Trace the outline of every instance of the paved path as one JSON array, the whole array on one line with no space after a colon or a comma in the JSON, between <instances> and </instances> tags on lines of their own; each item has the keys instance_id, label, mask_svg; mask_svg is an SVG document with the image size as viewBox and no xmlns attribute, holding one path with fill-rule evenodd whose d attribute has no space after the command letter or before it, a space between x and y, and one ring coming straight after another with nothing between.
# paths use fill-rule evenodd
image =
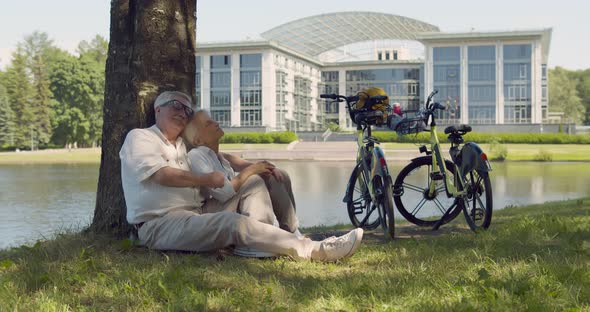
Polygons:
<instances>
[{"instance_id":1,"label":"paved path","mask_svg":"<svg viewBox=\"0 0 590 312\"><path fill-rule=\"evenodd\" d=\"M356 142L294 142L284 149L276 150L250 150L232 151L240 153L243 158L248 159L290 160L298 160L351 161L355 161L357 151ZM420 155L417 148L407 149L385 150L387 160L409 160Z\"/></svg>"}]
</instances>

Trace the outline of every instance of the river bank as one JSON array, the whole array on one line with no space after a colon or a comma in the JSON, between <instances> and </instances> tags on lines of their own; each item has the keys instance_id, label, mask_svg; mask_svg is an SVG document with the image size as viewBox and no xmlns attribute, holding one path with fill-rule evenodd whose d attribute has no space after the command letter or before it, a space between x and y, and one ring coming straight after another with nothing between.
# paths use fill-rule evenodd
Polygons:
<instances>
[{"instance_id":1,"label":"river bank","mask_svg":"<svg viewBox=\"0 0 590 312\"><path fill-rule=\"evenodd\" d=\"M246 159L292 160L343 161L353 161L356 157L356 142L294 142L290 144L221 144L221 150L237 154ZM504 144L507 154L506 161L535 161L541 159L555 161L590 161L590 145L550 144ZM11 152L0 152L0 164L27 164L76 163L100 163L100 148L81 149L63 149ZM382 147L388 160L397 160L404 161L419 156L418 146L411 143L383 143ZM489 143L481 146L493 160L495 152L490 150ZM443 144L443 150L448 148Z\"/></svg>"},{"instance_id":2,"label":"river bank","mask_svg":"<svg viewBox=\"0 0 590 312\"><path fill-rule=\"evenodd\" d=\"M411 310L416 311L505 310L586 310L590 308L590 284L588 259L590 255L590 198L510 208L495 212L492 226L488 231L476 234L466 230L464 220L460 218L436 232L403 224L398 225L398 238L393 241L384 240L381 231L367 232L359 251L351 258L335 264L297 262L284 258L272 260L249 259L225 255L151 251L141 247L135 247L128 241L92 235L64 234L54 239L32 245L0 251L0 310L54 311L79 310L124 310L145 311L174 310L255 310L306 311ZM302 232L316 239L348 230L349 226L307 228Z\"/></svg>"}]
</instances>

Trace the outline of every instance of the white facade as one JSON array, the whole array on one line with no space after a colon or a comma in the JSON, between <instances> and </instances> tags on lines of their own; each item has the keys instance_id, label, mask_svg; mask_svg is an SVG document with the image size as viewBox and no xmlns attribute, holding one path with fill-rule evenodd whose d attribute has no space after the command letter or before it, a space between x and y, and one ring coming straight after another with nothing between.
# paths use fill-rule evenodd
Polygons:
<instances>
[{"instance_id":1,"label":"white facade","mask_svg":"<svg viewBox=\"0 0 590 312\"><path fill-rule=\"evenodd\" d=\"M368 86L376 86L385 89L392 101L401 103L404 109L411 110L419 108L432 89L440 90L437 100L448 104L452 109L440 115L441 124L541 124L547 117L547 81L546 68L551 29L532 31L446 33L432 32L433 26L415 21L415 32L407 34L398 29L389 34L392 38L384 40L367 38L365 33L349 37L332 28L324 41L316 38L305 43L293 41L283 34L287 27L297 33L296 21L269 31L269 40L201 44L197 46L198 68L198 97L201 107L209 110L221 119L224 126L243 129L254 128L266 131L285 130L299 131L324 130L331 121L343 128L351 128L351 124L344 103L331 104L319 98L320 93L335 93L351 95ZM318 24L310 29L310 20L306 19L302 27L308 36L315 32L314 27L325 27L324 15L310 18ZM339 48L330 42L337 40L339 35L347 38ZM361 12L358 20L374 13ZM359 43L355 45L349 38L354 36ZM362 47L362 51L353 51L355 46ZM391 24L399 17L391 16ZM338 14L330 14L329 18L336 18ZM419 28L430 32L420 33Z\"/></svg>"}]
</instances>

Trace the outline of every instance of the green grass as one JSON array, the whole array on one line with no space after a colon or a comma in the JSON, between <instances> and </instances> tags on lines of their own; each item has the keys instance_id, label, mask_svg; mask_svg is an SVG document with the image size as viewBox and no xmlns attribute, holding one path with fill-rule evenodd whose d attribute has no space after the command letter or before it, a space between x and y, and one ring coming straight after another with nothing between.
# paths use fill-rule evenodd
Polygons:
<instances>
[{"instance_id":1,"label":"green grass","mask_svg":"<svg viewBox=\"0 0 590 312\"><path fill-rule=\"evenodd\" d=\"M400 237L393 242L382 240L380 233L368 233L357 254L341 263L329 264L292 261L288 259L262 260L227 256L222 260L214 255L168 252L164 253L131 246L127 240L120 241L77 234L62 235L53 240L0 252L0 310L49 311L89 310L142 311L178 310L261 311L502 311L543 311L562 310L577 311L590 309L590 198L579 200L504 209L495 213L491 229L478 235L465 230L461 219L457 224L444 227L438 236L429 231L400 226ZM307 232L332 232L334 228L319 228L307 229Z\"/></svg>"},{"instance_id":2,"label":"green grass","mask_svg":"<svg viewBox=\"0 0 590 312\"><path fill-rule=\"evenodd\" d=\"M507 151L507 161L590 161L590 144L500 144L506 147ZM424 144L404 143L383 143L382 145L389 155L395 156L395 150L403 150L414 149L417 151L419 146ZM490 159L494 159L496 155L490 144L480 144L480 146L488 155ZM450 146L447 142L441 145L443 152L447 153Z\"/></svg>"},{"instance_id":3,"label":"green grass","mask_svg":"<svg viewBox=\"0 0 590 312\"><path fill-rule=\"evenodd\" d=\"M590 161L590 144L544 144L540 145L530 144L503 144L507 150L507 161ZM17 153L15 152L0 152L0 164L42 164L65 163L100 163L100 149L78 149L73 151L63 150L46 150L31 152L26 151ZM285 150L288 144L221 144L220 149L224 151L232 152L246 150ZM397 153L407 153L407 151L418 151L419 144L409 143L381 143L388 157L396 157ZM482 144L481 146L491 159L495 158L494 151L490 151L490 144ZM447 153L449 146L448 144L442 144L443 152Z\"/></svg>"},{"instance_id":4,"label":"green grass","mask_svg":"<svg viewBox=\"0 0 590 312\"><path fill-rule=\"evenodd\" d=\"M89 148L87 149L77 149L69 151L65 149L51 150L45 150L30 152L31 151L11 152L0 152L0 164L44 164L67 163L100 163L100 149L96 148Z\"/></svg>"}]
</instances>

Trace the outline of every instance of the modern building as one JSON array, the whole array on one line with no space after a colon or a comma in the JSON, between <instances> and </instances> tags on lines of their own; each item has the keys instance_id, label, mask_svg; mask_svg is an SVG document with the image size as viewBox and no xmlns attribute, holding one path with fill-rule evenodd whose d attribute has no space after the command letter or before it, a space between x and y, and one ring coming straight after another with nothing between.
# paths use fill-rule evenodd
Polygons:
<instances>
[{"instance_id":1,"label":"modern building","mask_svg":"<svg viewBox=\"0 0 590 312\"><path fill-rule=\"evenodd\" d=\"M365 12L342 12L307 17L278 26L261 34L262 39L235 42L201 43L197 45L197 106L210 110L212 117L226 127L255 128L259 130L293 130L298 131L323 130L331 123L336 123L342 128L352 127L343 103L332 103L319 99L320 93L335 93L351 95L368 86L383 87L393 102L399 102L407 112L418 109L432 89L438 89L437 100L446 104L451 109L441 113L442 122L447 124L468 123L477 126L511 125L512 127L540 125L547 119L547 62L552 29L517 31L444 33L435 26L410 18L383 13Z\"/></svg>"}]
</instances>

